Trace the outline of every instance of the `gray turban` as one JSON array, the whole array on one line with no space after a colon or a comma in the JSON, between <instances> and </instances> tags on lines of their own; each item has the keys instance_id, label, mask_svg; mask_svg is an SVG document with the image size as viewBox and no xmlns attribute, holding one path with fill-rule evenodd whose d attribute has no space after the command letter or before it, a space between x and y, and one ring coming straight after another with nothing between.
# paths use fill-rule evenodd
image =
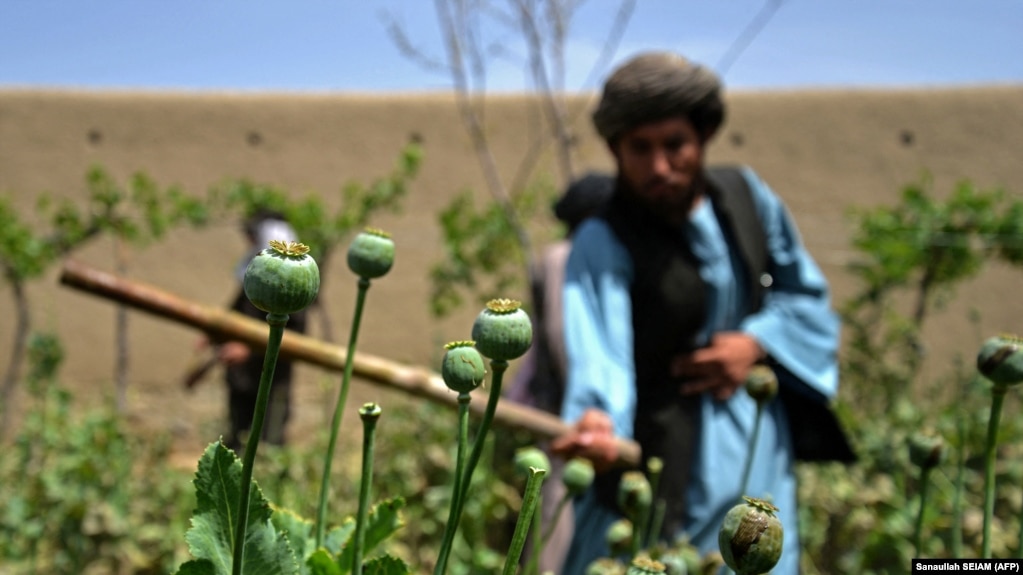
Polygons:
<instances>
[{"instance_id":1,"label":"gray turban","mask_svg":"<svg viewBox=\"0 0 1023 575\"><path fill-rule=\"evenodd\" d=\"M666 52L652 52L638 55L617 68L605 82L602 98L593 116L594 125L603 139L611 141L625 131L642 124L675 116L691 117L706 110L710 114L698 129L713 131L718 128L723 118L723 105L721 101L721 84L716 74L707 68L689 61L677 54Z\"/></svg>"}]
</instances>

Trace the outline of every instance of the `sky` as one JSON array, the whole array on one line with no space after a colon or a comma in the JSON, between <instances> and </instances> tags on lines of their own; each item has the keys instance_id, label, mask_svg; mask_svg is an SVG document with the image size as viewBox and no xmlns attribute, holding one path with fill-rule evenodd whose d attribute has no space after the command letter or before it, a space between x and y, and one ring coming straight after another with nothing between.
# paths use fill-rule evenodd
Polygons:
<instances>
[{"instance_id":1,"label":"sky","mask_svg":"<svg viewBox=\"0 0 1023 575\"><path fill-rule=\"evenodd\" d=\"M0 89L36 87L81 89L309 92L423 92L451 90L451 75L407 57L388 32L388 23L399 25L420 56L437 62L445 57L433 1L425 0L0 0ZM566 36L564 86L567 91L596 90L614 64L643 49L673 50L719 71L729 89L883 88L1023 84L1023 0L637 0L613 57L600 58L621 0L585 0L575 14ZM482 39L488 50L485 90L497 92L522 92L536 89L525 69L520 33L494 23Z\"/></svg>"}]
</instances>

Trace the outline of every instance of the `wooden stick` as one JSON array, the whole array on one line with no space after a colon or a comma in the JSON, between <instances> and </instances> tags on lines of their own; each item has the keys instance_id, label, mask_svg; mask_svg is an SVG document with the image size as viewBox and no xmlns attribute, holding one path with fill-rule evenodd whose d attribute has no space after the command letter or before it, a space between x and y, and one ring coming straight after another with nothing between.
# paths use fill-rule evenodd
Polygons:
<instances>
[{"instance_id":1,"label":"wooden stick","mask_svg":"<svg viewBox=\"0 0 1023 575\"><path fill-rule=\"evenodd\" d=\"M266 323L229 310L198 304L153 286L111 274L68 259L64 264L60 278L61 284L126 305L149 314L193 327L206 333L211 339L240 341L259 349L265 348L268 328ZM354 357L353 374L371 382L452 407L457 407L457 394L448 389L439 375L425 368L406 365L358 351ZM541 439L550 440L567 432L571 429L559 418L546 412L509 401L500 401L493 422L498 426L527 430ZM334 371L343 371L347 358L346 349L286 329L280 354L293 360L304 361ZM618 439L619 464L636 467L640 461L640 446L631 440ZM483 412L485 400L470 402L471 409L478 415Z\"/></svg>"}]
</instances>

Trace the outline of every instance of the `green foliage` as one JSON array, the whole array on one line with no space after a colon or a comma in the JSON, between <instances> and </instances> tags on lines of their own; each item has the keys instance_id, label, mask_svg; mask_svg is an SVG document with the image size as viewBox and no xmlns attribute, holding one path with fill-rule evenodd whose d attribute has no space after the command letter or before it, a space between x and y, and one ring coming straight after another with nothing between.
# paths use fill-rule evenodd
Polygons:
<instances>
[{"instance_id":1,"label":"green foliage","mask_svg":"<svg viewBox=\"0 0 1023 575\"><path fill-rule=\"evenodd\" d=\"M143 244L160 239L172 228L184 224L199 226L207 224L210 216L204 199L186 194L178 185L161 190L157 183L145 173L137 172L130 177L126 188L116 181L104 168L96 166L90 169L86 176L93 216L83 222L70 203L64 203L62 209L58 211L71 229L79 232L95 228L113 233L120 238L135 243ZM79 234L67 233L68 238L76 238Z\"/></svg>"},{"instance_id":2,"label":"green foliage","mask_svg":"<svg viewBox=\"0 0 1023 575\"><path fill-rule=\"evenodd\" d=\"M423 150L418 143L409 143L401 151L395 166L390 173L367 185L356 182L345 183L341 191L342 200L339 208L333 213L319 194L311 193L297 200L285 189L244 179L226 181L210 191L210 201L221 213L238 214L244 219L262 209L277 211L285 215L303 243L310 247L310 253L322 266L334 249L349 235L365 227L373 215L380 212L399 210L401 201L407 194L410 183L417 176L423 157Z\"/></svg>"},{"instance_id":3,"label":"green foliage","mask_svg":"<svg viewBox=\"0 0 1023 575\"><path fill-rule=\"evenodd\" d=\"M44 391L40 386L54 383L58 370L64 358L64 348L58 337L51 333L41 332L32 334L28 339L27 354L29 365L27 377L32 395L37 397Z\"/></svg>"},{"instance_id":4,"label":"green foliage","mask_svg":"<svg viewBox=\"0 0 1023 575\"><path fill-rule=\"evenodd\" d=\"M390 538L379 546L380 552L401 557L415 573L432 572L448 514L455 459L454 431L456 423L455 414L450 408L416 400L394 402L389 406L387 423L378 427L373 491L386 501L400 496L406 502L401 511L403 526ZM515 480L510 453L530 440L525 435L513 433L494 434L493 445L486 450L474 476L453 551L448 572L454 574L495 572L501 568L511 531L510 522L521 502L519 482ZM263 492L275 503L273 520L279 529L286 530L279 521L284 506L293 517L315 514L315 493L319 486L322 455L327 441L325 435L296 446L266 450L258 461ZM351 513L358 494L358 468L348 460L335 466L329 517ZM336 555L339 545L330 544L332 537L346 541L354 524L343 522L326 536L327 547Z\"/></svg>"},{"instance_id":5,"label":"green foliage","mask_svg":"<svg viewBox=\"0 0 1023 575\"><path fill-rule=\"evenodd\" d=\"M274 529L285 536L293 553L296 558L309 557L314 550L311 544L314 540L311 521L303 518L293 511L270 504L272 511L270 518ZM299 570L303 573L308 573L308 567L302 566Z\"/></svg>"},{"instance_id":6,"label":"green foliage","mask_svg":"<svg viewBox=\"0 0 1023 575\"><path fill-rule=\"evenodd\" d=\"M368 515L364 553L368 554L398 532L404 523L400 515L400 511L406 503L399 497L394 499L383 501L377 504ZM342 574L352 572L354 546L349 544L352 536L346 536L340 553L336 553L334 559ZM355 525L355 519L350 517L342 525L341 529L354 535Z\"/></svg>"},{"instance_id":7,"label":"green foliage","mask_svg":"<svg viewBox=\"0 0 1023 575\"><path fill-rule=\"evenodd\" d=\"M75 408L71 394L56 383L55 374L63 353L59 341L50 334L34 334L29 341L29 399L19 431L0 457L0 560L6 573L81 573L96 569L121 573L167 573L180 560L179 535L185 529L188 509L187 475L167 466L171 443L166 436L143 437L129 431L114 410L107 406L87 413Z\"/></svg>"},{"instance_id":8,"label":"green foliage","mask_svg":"<svg viewBox=\"0 0 1023 575\"><path fill-rule=\"evenodd\" d=\"M220 218L240 216L245 219L261 210L271 210L283 214L295 230L299 239L310 248L310 254L318 263L321 275L321 292L325 290L324 282L331 276L329 266L335 249L351 234L364 228L375 214L387 211L394 212L398 211L412 181L418 173L423 157L423 150L417 142L410 142L401 151L392 172L366 185L356 182L345 183L341 191L342 200L339 208L333 212L319 194L311 193L296 199L285 189L244 179L230 180L212 188L209 194L209 203ZM320 311L322 337L327 341L334 341L333 327L326 313L314 302L313 309Z\"/></svg>"},{"instance_id":9,"label":"green foliage","mask_svg":"<svg viewBox=\"0 0 1023 575\"><path fill-rule=\"evenodd\" d=\"M386 555L367 561L363 571L366 575L405 575L411 572L406 564L402 560L392 556Z\"/></svg>"},{"instance_id":10,"label":"green foliage","mask_svg":"<svg viewBox=\"0 0 1023 575\"><path fill-rule=\"evenodd\" d=\"M320 572L325 569L329 572L342 572L342 564L337 558L354 535L355 525L353 521L348 521L328 531L322 547L316 548L312 521L302 518L289 510L273 506L272 522L277 530L285 535L296 557L306 559L300 563L300 572L304 575ZM350 571L351 561L346 567Z\"/></svg>"},{"instance_id":11,"label":"green foliage","mask_svg":"<svg viewBox=\"0 0 1023 575\"><path fill-rule=\"evenodd\" d=\"M513 229L500 206L495 203L491 203L478 212L472 201L472 191L463 191L438 215L447 253L446 259L434 265L431 270L432 289L431 306L433 313L438 316L445 315L463 303L462 289L480 289L480 302L492 299L518 281L522 256L515 238ZM478 288L482 275L489 283L488 287Z\"/></svg>"},{"instance_id":12,"label":"green foliage","mask_svg":"<svg viewBox=\"0 0 1023 575\"><path fill-rule=\"evenodd\" d=\"M897 286L905 286L915 281L932 281L945 289L952 289L956 282L973 276L980 270L982 262L977 257L1007 254L1010 260L1023 245L1023 224L1018 216L1023 212L1023 203L1008 198L1003 190L980 190L968 181L961 181L946 200L931 197L931 180L925 177L920 182L908 184L903 190L900 205L886 206L855 212L858 228L851 242L866 259L851 267L866 284L864 294L873 296Z\"/></svg>"},{"instance_id":13,"label":"green foliage","mask_svg":"<svg viewBox=\"0 0 1023 575\"><path fill-rule=\"evenodd\" d=\"M194 481L198 503L192 518L192 526L185 536L194 562L210 564L217 575L229 575L231 571L237 504L240 498L242 477L242 465L233 452L218 441L208 447L200 460ZM298 574L298 564L287 539L275 529L269 520L271 513L269 504L263 497L258 487L254 485L249 500L248 530L246 536L243 572L258 574Z\"/></svg>"},{"instance_id":14,"label":"green foliage","mask_svg":"<svg viewBox=\"0 0 1023 575\"><path fill-rule=\"evenodd\" d=\"M0 260L7 282L40 276L45 270L48 263L53 260L52 247L45 240L34 233L30 224L24 221L14 208L9 198L4 196L0 200Z\"/></svg>"},{"instance_id":15,"label":"green foliage","mask_svg":"<svg viewBox=\"0 0 1023 575\"><path fill-rule=\"evenodd\" d=\"M162 190L153 179L141 171L132 175L125 187L101 166L94 166L86 172L87 199L84 204L68 199L55 200L47 195L40 196L33 216L18 213L7 196L0 196L0 265L8 282L22 282L39 276L60 258L102 234L110 234L132 243L143 244L161 238L173 227L181 225L201 226L208 223L210 215L204 199L188 194L175 185Z\"/></svg>"},{"instance_id":16,"label":"green foliage","mask_svg":"<svg viewBox=\"0 0 1023 575\"><path fill-rule=\"evenodd\" d=\"M323 548L315 549L312 522L301 517L297 513L271 505L253 480L247 529L243 573L319 575L329 573L345 574L352 571L352 540L356 522L350 517L330 531ZM223 575L231 573L235 515L242 477L242 463L233 452L218 441L208 447L200 460L194 481L197 503L186 538L193 560L183 564L178 573L214 573ZM373 551L402 527L400 512L404 505L404 499L395 498L380 502L369 514L365 545L366 553ZM380 562L378 557L366 563L375 563L386 572L394 572L397 559Z\"/></svg>"},{"instance_id":17,"label":"green foliage","mask_svg":"<svg viewBox=\"0 0 1023 575\"><path fill-rule=\"evenodd\" d=\"M1008 198L1002 190L980 190L968 181L961 182L945 200L934 198L930 192L931 182L926 177L903 188L900 204L854 211L856 227L852 242L860 257L849 268L860 282L860 290L840 309L849 337L846 344L843 371L857 383L853 386L866 403L875 397L890 406L916 378L925 347L920 335L923 324L932 310L942 308L963 282L976 276L990 259L1000 259L1014 265L1023 265L1023 201ZM910 309L903 304L908 298Z\"/></svg>"},{"instance_id":18,"label":"green foliage","mask_svg":"<svg viewBox=\"0 0 1023 575\"><path fill-rule=\"evenodd\" d=\"M980 557L982 538L981 522L984 488L983 454L991 399L991 384L965 370L942 383L956 390L953 401L921 403L902 399L883 416L872 414L843 401L836 405L855 443L859 460L855 465L810 463L798 464L800 546L802 550L802 572L812 575L837 573L880 574L908 573L910 562L915 555L913 544L914 522L920 507L920 468L910 460L910 439L923 428L933 428L956 456L946 458L930 472L930 487L920 556L932 558ZM1002 422L992 547L994 557L1018 556L1017 539L1023 492L1023 419L1015 417ZM660 543L638 553L662 560L683 550L692 564L701 562L683 537L668 550ZM965 512L960 515L956 508L956 480L962 471ZM604 559L606 566L624 569L625 564ZM705 564L713 560L712 554L702 557ZM1016 395L1014 410L1018 413L1020 402Z\"/></svg>"},{"instance_id":19,"label":"green foliage","mask_svg":"<svg viewBox=\"0 0 1023 575\"><path fill-rule=\"evenodd\" d=\"M990 406L990 384L977 377L964 374L950 377L946 384L959 387L953 399L944 403L901 400L884 417L870 415L842 404L860 459L855 466L807 464L799 466L801 539L804 547L804 571L808 573L879 573L906 572L913 553L912 536L914 519L919 509L919 468L910 463L908 441L920 428L933 427L949 447L950 455L930 473L931 486L922 547L922 557L954 557L960 542L963 550L959 557L980 557L984 472L982 458ZM1018 417L1003 419L999 457L996 514L993 525L994 556L1013 556L1016 550L1023 463L1023 422ZM960 455L963 460L965 511L960 522L954 505ZM848 545L849 540L863 543Z\"/></svg>"},{"instance_id":20,"label":"green foliage","mask_svg":"<svg viewBox=\"0 0 1023 575\"><path fill-rule=\"evenodd\" d=\"M75 407L71 395L51 381L26 388L37 389L12 448L0 461L0 563L13 575L41 572L76 573L99 569L106 572L169 573L180 565L179 574L222 572L211 559L184 561L190 548L210 548L210 558L223 553L225 539L233 533L208 498L218 491L238 491L237 483L214 484L212 477L238 478L235 455L213 446L207 450L190 495L188 473L169 467L170 438L141 436L130 431L112 408L86 412ZM395 428L383 427L374 489L386 496L372 513L366 543L380 552L365 561L363 572L403 573L404 561L413 561L421 573L432 563L447 510L453 454L450 437L453 419L445 408L419 403L393 407ZM503 531L519 500L516 487L501 481L508 469L495 470L488 453L473 481L473 496L466 508L462 532L455 549L454 574L496 570L503 559ZM268 451L259 461L260 475L267 477L273 497L309 514L319 480L316 463L322 455L322 441ZM342 574L350 571L341 556L354 532L354 521L347 517L327 533L324 548L313 554L312 523L297 512L270 504L272 529L259 528L285 538L294 557L308 559L297 566L301 574L312 574L316 556L327 561ZM33 335L30 356L52 366L32 364L28 372L53 375L52 363L61 355L59 343L49 335ZM355 500L358 471L341 466L336 513ZM189 526L189 516L194 510L199 517ZM402 493L411 493L410 503L405 505ZM201 488L206 494L201 502L196 498Z\"/></svg>"},{"instance_id":21,"label":"green foliage","mask_svg":"<svg viewBox=\"0 0 1023 575\"><path fill-rule=\"evenodd\" d=\"M9 197L0 195L0 265L8 282L22 282L42 275L56 260L104 231L121 228L135 230L137 226L130 218L130 214L123 213L122 191L113 184L110 176L100 168L92 168L86 176L89 187L88 203L84 207L66 198L56 203L46 197L40 199L34 217L19 213L13 206Z\"/></svg>"},{"instance_id":22,"label":"green foliage","mask_svg":"<svg viewBox=\"0 0 1023 575\"><path fill-rule=\"evenodd\" d=\"M421 161L421 149L411 144L403 152L393 173L367 187L352 182L342 190L344 206L331 217L316 196L291 204L285 191L241 184L232 189L226 200L213 189L207 199L197 199L174 187L163 191L145 174L136 174L123 186L101 167L91 168L86 177L89 196L85 204L43 197L37 205L35 219L21 216L7 197L0 197L0 266L19 310L11 364L2 387L5 397L0 399L3 408L20 370L18 365L26 347L37 357L29 377L33 380L46 379L56 368L50 364L59 362L59 348L40 338L26 346L30 325L24 282L40 276L62 257L104 233L138 245L160 239L174 226L183 223L201 225L209 222L212 207L250 210L279 201L296 223L298 229L316 243L325 259L340 237L356 226L363 226L376 210L396 209ZM204 460L198 483L200 505L187 539L196 559L183 566L183 573L221 573L226 563L223 551L232 523L217 510L215 503L229 497L230 480L237 481L223 451ZM43 554L53 562L72 566L58 571L79 572L81 567L105 558L110 545L103 541L96 543L102 549L94 549L79 540L97 539L94 533L83 534L72 520L57 538L72 549L65 554L39 551L39 541L30 536L44 531L27 527L28 543L5 546L15 558L33 565ZM261 496L252 498L252 519L263 526L251 529L247 538L255 548L245 561L272 568L272 572L291 572L292 552L285 539L266 521L271 511ZM78 501L75 513L96 513L100 519L90 516L90 526L109 516L123 529L122 515L131 514L130 505L116 506L120 499L89 495L93 500ZM65 510L53 504L43 513L34 513L25 496L15 493L8 521L43 521ZM38 430L27 424L23 431L33 430L56 442L64 436L48 434L61 427L52 425L51 401L44 401L40 416L30 415L27 420L39 419ZM43 485L55 488L80 481L65 468L63 477L46 475ZM132 466L111 467L105 472L127 474ZM26 461L40 449L35 446L24 449ZM70 399L62 395L58 406L64 406ZM172 541L161 528L161 541ZM392 569L394 562L381 562L385 569ZM167 525L165 520L156 520L153 527ZM48 521L45 525L61 525L60 521ZM139 483L124 479L123 486ZM337 553L344 541L337 541ZM20 439L28 445L28 436Z\"/></svg>"},{"instance_id":23,"label":"green foliage","mask_svg":"<svg viewBox=\"0 0 1023 575\"><path fill-rule=\"evenodd\" d=\"M476 302L481 304L491 299L504 296L523 285L524 269L529 245L520 238L504 206L492 201L479 208L474 204L472 191L464 191L454 197L438 216L446 252L444 259L434 264L430 272L431 283L430 306L435 316L443 317L464 303L466 294L475 294ZM549 198L554 194L551 186L541 183L529 187L512 197L510 208L519 221L526 222L538 217L543 198Z\"/></svg>"},{"instance_id":24,"label":"green foliage","mask_svg":"<svg viewBox=\"0 0 1023 575\"><path fill-rule=\"evenodd\" d=\"M38 201L34 218L18 213L7 196L0 196L0 272L8 285L17 311L10 363L3 377L0 400L0 436L4 435L11 395L19 374L27 337L32 330L26 283L41 276L62 258L100 235L111 234L123 241L138 244L161 238L171 226L187 223L197 226L206 223L208 214L203 201L187 195L175 186L162 191L146 174L138 173L131 178L127 188L118 183L107 171L97 165L85 174L89 197L84 206L67 199L56 202L45 195Z\"/></svg>"},{"instance_id":25,"label":"green foliage","mask_svg":"<svg viewBox=\"0 0 1023 575\"><path fill-rule=\"evenodd\" d=\"M394 552L404 558L415 572L432 572L448 516L455 465L455 413L449 408L419 401L392 405L389 425L379 428L374 490L382 494L402 494L408 503L403 513L405 525L391 545ZM447 571L455 575L495 572L501 569L511 532L510 522L521 502L519 486L509 481L514 475L510 458L495 456L495 450L501 453L513 451L513 447L500 445L501 440L495 436L487 446L473 476Z\"/></svg>"},{"instance_id":26,"label":"green foliage","mask_svg":"<svg viewBox=\"0 0 1023 575\"><path fill-rule=\"evenodd\" d=\"M930 313L952 299L958 286L981 273L986 262L995 258L1017 266L1023 239L1023 203L999 190L983 191L962 181L944 201L931 196L927 178L905 187L899 204L858 211L853 245L861 256L850 269L860 281L860 291L840 309L848 332L842 367L843 389L837 408L855 443L860 460L855 466L803 465L799 467L801 536L804 549L804 570L809 573L904 573L913 554L914 519L920 510L919 469L910 463L907 442L921 428L935 428L952 454L931 473L921 555L929 557L980 557L984 482L983 455L991 401L990 384L951 358L945 379L931 382L916 381L923 352L922 325ZM1009 418L1002 425L995 510L992 547L996 557L1013 553L1013 536L1018 530L1023 425L1018 418ZM910 393L919 385L944 393Z\"/></svg>"}]
</instances>

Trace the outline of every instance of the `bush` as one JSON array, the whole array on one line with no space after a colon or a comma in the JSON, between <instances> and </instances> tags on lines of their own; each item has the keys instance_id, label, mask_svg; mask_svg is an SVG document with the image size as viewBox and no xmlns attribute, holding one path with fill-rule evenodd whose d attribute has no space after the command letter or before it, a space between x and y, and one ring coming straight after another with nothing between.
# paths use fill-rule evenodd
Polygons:
<instances>
[{"instance_id":1,"label":"bush","mask_svg":"<svg viewBox=\"0 0 1023 575\"><path fill-rule=\"evenodd\" d=\"M169 467L170 440L166 435L143 436L130 432L112 405L86 414L75 410L71 394L55 382L55 364L44 377L34 377L30 385L31 403L16 437L0 462L0 555L6 573L167 573L185 557L179 534L186 529L192 500L188 473ZM35 336L30 347L54 346L55 339ZM29 351L34 374L40 374L39 358Z\"/></svg>"}]
</instances>

